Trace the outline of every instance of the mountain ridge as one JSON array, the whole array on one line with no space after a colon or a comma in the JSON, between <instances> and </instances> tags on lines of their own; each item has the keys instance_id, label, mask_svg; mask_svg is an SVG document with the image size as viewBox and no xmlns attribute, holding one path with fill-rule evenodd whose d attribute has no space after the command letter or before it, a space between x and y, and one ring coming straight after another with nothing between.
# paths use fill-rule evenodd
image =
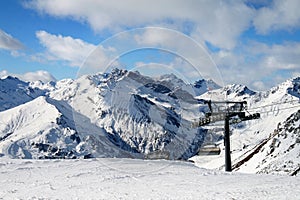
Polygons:
<instances>
[{"instance_id":1,"label":"mountain ridge","mask_svg":"<svg viewBox=\"0 0 300 200\"><path fill-rule=\"evenodd\" d=\"M218 130L205 127L191 128L192 121L204 115L206 105L200 100L214 99L242 101L248 101L248 112L262 112L262 119L249 122L244 122L232 128L233 152L233 160L239 162L239 157L269 136L277 127L279 123L284 124L287 119L293 112L292 106L299 107L300 78L290 79L265 92L256 92L243 85L233 84L222 87L218 86L211 81L200 80L193 84L188 84L173 75L163 75L161 80L144 76L137 72L116 69L109 73L83 76L75 80L67 79L55 82L44 83L38 82L27 83L12 77L1 79L0 104L2 121L0 127L0 155L18 158L69 158L110 157L149 158L180 159L186 160L196 155L211 130ZM277 168L270 165L282 165L271 162L271 156L265 156L260 162L266 159L268 163L273 163L260 170L254 170L241 165L240 170L269 173ZM21 117L31 119L32 123L27 123L28 130L18 125L16 129L7 130L9 126L13 127L22 121ZM30 117L35 115L43 117L45 127L37 121ZM18 142L9 142L13 138L17 138L26 132L28 133L28 137L19 138ZM218 131L211 137L219 139L213 142L219 142L222 132ZM55 135L56 140L50 141L39 139L49 137ZM297 142L293 147L296 151L299 147ZM216 163L215 168L223 166ZM41 130L32 128L40 126ZM265 155L264 150L258 154ZM296 134L296 141L300 137ZM279 138L283 143L285 139ZM289 156L290 161L294 156ZM19 112L27 108L27 111ZM295 170L290 167L289 171ZM295 131L299 131L296 126Z\"/></svg>"}]
</instances>

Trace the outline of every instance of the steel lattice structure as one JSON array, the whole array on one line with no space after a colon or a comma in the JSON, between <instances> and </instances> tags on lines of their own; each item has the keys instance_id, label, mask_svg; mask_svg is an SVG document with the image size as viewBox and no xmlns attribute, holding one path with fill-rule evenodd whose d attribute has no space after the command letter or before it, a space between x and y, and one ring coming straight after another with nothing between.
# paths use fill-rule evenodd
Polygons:
<instances>
[{"instance_id":1,"label":"steel lattice structure","mask_svg":"<svg viewBox=\"0 0 300 200\"><path fill-rule=\"evenodd\" d=\"M224 129L225 129L224 133L225 155L225 171L232 171L231 163L230 146L230 123L238 123L242 121L246 121L260 118L260 113L258 113L246 115L247 102L245 101L204 101L205 104L207 104L210 111L206 113L204 118L200 118L198 121L193 123L192 126L194 127L198 127L221 121L224 121Z\"/></svg>"}]
</instances>

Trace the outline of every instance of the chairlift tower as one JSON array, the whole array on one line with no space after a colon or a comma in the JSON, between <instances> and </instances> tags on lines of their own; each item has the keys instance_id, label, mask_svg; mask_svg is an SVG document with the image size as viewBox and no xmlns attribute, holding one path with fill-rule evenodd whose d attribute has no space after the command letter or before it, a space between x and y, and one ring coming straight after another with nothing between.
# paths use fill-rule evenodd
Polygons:
<instances>
[{"instance_id":1,"label":"chairlift tower","mask_svg":"<svg viewBox=\"0 0 300 200\"><path fill-rule=\"evenodd\" d=\"M238 123L242 121L246 121L260 118L260 114L258 113L246 115L245 109L246 111L247 102L245 101L204 101L205 104L207 104L210 112L206 113L204 118L200 118L199 121L192 123L193 127L198 127L206 125L220 121L224 121L224 134L225 156L225 171L231 172L232 170L231 162L230 141L230 124L234 123Z\"/></svg>"}]
</instances>

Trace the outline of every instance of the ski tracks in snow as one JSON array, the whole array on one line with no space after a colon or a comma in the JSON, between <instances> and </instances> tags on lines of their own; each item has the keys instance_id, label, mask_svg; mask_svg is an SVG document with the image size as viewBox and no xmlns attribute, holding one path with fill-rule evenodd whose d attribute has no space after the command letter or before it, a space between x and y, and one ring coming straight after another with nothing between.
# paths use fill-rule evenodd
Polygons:
<instances>
[{"instance_id":1,"label":"ski tracks in snow","mask_svg":"<svg viewBox=\"0 0 300 200\"><path fill-rule=\"evenodd\" d=\"M299 186L300 182L299 177L232 173L226 173L218 171L213 171L199 168L190 163L185 162L160 160L150 161L130 159L108 159L70 160L14 160L6 158L0 158L0 199L287 199L297 199L300 192Z\"/></svg>"}]
</instances>

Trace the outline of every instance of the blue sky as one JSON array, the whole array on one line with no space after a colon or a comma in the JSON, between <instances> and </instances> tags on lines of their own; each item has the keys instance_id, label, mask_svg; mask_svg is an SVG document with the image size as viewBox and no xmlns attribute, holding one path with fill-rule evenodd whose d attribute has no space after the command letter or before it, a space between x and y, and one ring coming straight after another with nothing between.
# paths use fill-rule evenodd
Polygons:
<instances>
[{"instance_id":1,"label":"blue sky","mask_svg":"<svg viewBox=\"0 0 300 200\"><path fill-rule=\"evenodd\" d=\"M112 65L129 69L139 69L143 71L154 71L168 72L170 68L190 82L203 77L213 79L217 69L224 84L237 83L248 85L251 89L260 90L265 90L289 78L300 76L300 21L300 0L243 0L239 1L231 0L192 0L188 1L180 0L149 1L131 0L118 1L86 0L1 0L0 5L0 76L13 75L27 81L41 80L46 81L55 79L74 78L86 65L85 63L95 48L99 50L96 61L98 65L110 63L115 56L121 56ZM115 38L116 34L126 31L132 35L127 38ZM202 61L188 62L198 58ZM205 54L210 59L202 59ZM144 27L156 27L156 30ZM195 72L196 67L201 74ZM185 36L191 38L188 41ZM120 51L125 54L119 55ZM198 45L189 44L193 42Z\"/></svg>"}]
</instances>

